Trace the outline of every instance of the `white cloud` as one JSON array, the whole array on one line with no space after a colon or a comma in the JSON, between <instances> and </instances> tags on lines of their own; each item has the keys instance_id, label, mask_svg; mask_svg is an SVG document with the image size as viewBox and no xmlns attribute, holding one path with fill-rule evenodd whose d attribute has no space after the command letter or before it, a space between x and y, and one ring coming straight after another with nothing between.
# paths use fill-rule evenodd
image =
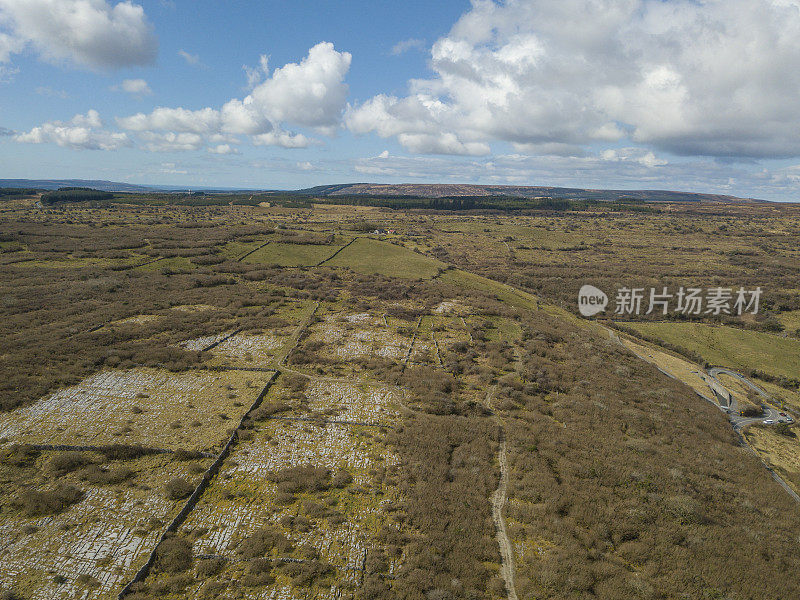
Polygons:
<instances>
[{"instance_id":1,"label":"white cloud","mask_svg":"<svg viewBox=\"0 0 800 600\"><path fill-rule=\"evenodd\" d=\"M489 155L490 149L489 145L481 142L462 142L454 133L446 132L433 134L421 133L400 133L397 137L400 144L409 151L416 154L439 154L462 155Z\"/></svg>"},{"instance_id":2,"label":"white cloud","mask_svg":"<svg viewBox=\"0 0 800 600\"><path fill-rule=\"evenodd\" d=\"M141 97L143 96L152 95L153 93L145 79L124 79L120 85L111 87L112 91L121 91L132 95Z\"/></svg>"},{"instance_id":3,"label":"white cloud","mask_svg":"<svg viewBox=\"0 0 800 600\"><path fill-rule=\"evenodd\" d=\"M61 99L65 99L70 98L66 91L62 90L58 90L51 88L47 86L40 86L35 89L36 93L43 96L56 97Z\"/></svg>"},{"instance_id":4,"label":"white cloud","mask_svg":"<svg viewBox=\"0 0 800 600\"><path fill-rule=\"evenodd\" d=\"M410 81L407 97L379 95L348 109L345 122L353 133L395 137L410 151L444 153L478 152L473 145L502 141L524 148L575 154L582 147L627 139L650 150L680 154L743 157L775 157L800 155L800 113L795 109L800 82L800 4L795 0L670 0L508 0L502 3L474 0L471 10L461 17L448 34L432 45L430 63L434 77Z\"/></svg>"},{"instance_id":5,"label":"white cloud","mask_svg":"<svg viewBox=\"0 0 800 600\"><path fill-rule=\"evenodd\" d=\"M0 32L0 62L9 60L11 54L20 52L26 44L32 46L46 60L58 62L67 61L94 69L107 69L149 64L154 62L158 49L158 42L142 7L129 1L120 2L112 5L105 0L0 0L0 25L8 31Z\"/></svg>"},{"instance_id":6,"label":"white cloud","mask_svg":"<svg viewBox=\"0 0 800 600\"><path fill-rule=\"evenodd\" d=\"M26 42L21 38L15 35L0 31L0 63L9 62L11 55L21 52ZM3 25L3 13L0 11L0 25Z\"/></svg>"},{"instance_id":7,"label":"white cloud","mask_svg":"<svg viewBox=\"0 0 800 600\"><path fill-rule=\"evenodd\" d=\"M139 132L165 130L178 132L209 133L218 130L221 125L221 119L219 111L209 108L191 111L187 109L158 107L149 114L139 113L129 117L117 118L117 122L122 128Z\"/></svg>"},{"instance_id":8,"label":"white cloud","mask_svg":"<svg viewBox=\"0 0 800 600\"><path fill-rule=\"evenodd\" d=\"M153 152L175 152L199 150L204 144L204 137L195 133L178 133L170 132L166 133L144 132L140 134L143 140L145 140L144 149Z\"/></svg>"},{"instance_id":9,"label":"white cloud","mask_svg":"<svg viewBox=\"0 0 800 600\"><path fill-rule=\"evenodd\" d=\"M199 55L189 53L183 49L180 49L177 54L185 60L187 64L194 66L202 66Z\"/></svg>"},{"instance_id":10,"label":"white cloud","mask_svg":"<svg viewBox=\"0 0 800 600\"><path fill-rule=\"evenodd\" d=\"M302 162L298 162L296 166L297 166L297 168L303 171L310 171L314 169L314 167L312 163L308 161L304 161Z\"/></svg>"},{"instance_id":11,"label":"white cloud","mask_svg":"<svg viewBox=\"0 0 800 600\"><path fill-rule=\"evenodd\" d=\"M254 87L249 95L242 99L231 99L218 109L208 107L196 110L160 107L148 114L143 113L116 119L123 129L140 132L160 132L191 133L205 135L249 135L255 145L275 145L290 148L305 148L313 141L304 135L285 131L282 125L286 123L314 128L323 133L330 134L337 128L346 102L347 86L343 81L352 60L349 53L336 51L331 43L322 42L314 46L300 63L290 63L268 74L266 57L262 57L261 68L265 78Z\"/></svg>"},{"instance_id":12,"label":"white cloud","mask_svg":"<svg viewBox=\"0 0 800 600\"><path fill-rule=\"evenodd\" d=\"M399 42L394 45L391 50L391 54L397 56L405 53L412 49L421 50L425 49L425 42L423 39L411 38Z\"/></svg>"},{"instance_id":13,"label":"white cloud","mask_svg":"<svg viewBox=\"0 0 800 600\"><path fill-rule=\"evenodd\" d=\"M74 149L105 150L115 150L132 145L129 137L124 133L111 132L102 129L103 123L97 111L91 109L85 114L75 115L69 122L56 121L45 123L25 133L17 134L14 138L17 142L38 144L45 143L55 143L60 146Z\"/></svg>"},{"instance_id":14,"label":"white cloud","mask_svg":"<svg viewBox=\"0 0 800 600\"><path fill-rule=\"evenodd\" d=\"M219 145L207 148L209 153L220 155L239 154L239 150L229 144L219 144Z\"/></svg>"},{"instance_id":15,"label":"white cloud","mask_svg":"<svg viewBox=\"0 0 800 600\"><path fill-rule=\"evenodd\" d=\"M277 146L289 149L306 148L314 142L302 134L294 134L283 131L273 131L266 133L252 136L252 141L255 146Z\"/></svg>"},{"instance_id":16,"label":"white cloud","mask_svg":"<svg viewBox=\"0 0 800 600\"><path fill-rule=\"evenodd\" d=\"M267 55L261 55L259 61L259 65L255 67L250 67L244 64L242 67L245 72L247 79L247 89L251 90L263 81L264 77L269 75L269 59Z\"/></svg>"},{"instance_id":17,"label":"white cloud","mask_svg":"<svg viewBox=\"0 0 800 600\"><path fill-rule=\"evenodd\" d=\"M666 165L670 162L662 158L657 158L653 152L642 148L630 147L625 148L613 149L608 149L601 152L600 156L603 160L611 162L618 162L629 161L636 162L643 166L652 168Z\"/></svg>"},{"instance_id":18,"label":"white cloud","mask_svg":"<svg viewBox=\"0 0 800 600\"><path fill-rule=\"evenodd\" d=\"M8 83L13 79L15 75L19 73L19 69L14 67L9 66L0 64L0 83Z\"/></svg>"}]
</instances>

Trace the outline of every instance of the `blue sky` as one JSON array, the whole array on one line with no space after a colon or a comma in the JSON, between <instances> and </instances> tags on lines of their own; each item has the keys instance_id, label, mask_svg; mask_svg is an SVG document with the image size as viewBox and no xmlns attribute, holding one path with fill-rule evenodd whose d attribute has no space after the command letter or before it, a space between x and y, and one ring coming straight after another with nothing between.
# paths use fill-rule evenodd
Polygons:
<instances>
[{"instance_id":1,"label":"blue sky","mask_svg":"<svg viewBox=\"0 0 800 600\"><path fill-rule=\"evenodd\" d=\"M93 178L152 184L272 188L295 188L341 182L449 182L596 187L679 189L794 201L800 190L800 43L800 2L796 0L545 0L394 2L147 0L0 0L0 178Z\"/></svg>"}]
</instances>

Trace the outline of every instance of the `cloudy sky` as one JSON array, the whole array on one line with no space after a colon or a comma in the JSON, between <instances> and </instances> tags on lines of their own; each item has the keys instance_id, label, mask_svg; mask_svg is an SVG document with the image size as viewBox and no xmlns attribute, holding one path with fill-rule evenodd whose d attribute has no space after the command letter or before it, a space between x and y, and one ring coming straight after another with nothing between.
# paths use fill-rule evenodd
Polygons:
<instances>
[{"instance_id":1,"label":"cloudy sky","mask_svg":"<svg viewBox=\"0 0 800 600\"><path fill-rule=\"evenodd\" d=\"M455 0L353 1L225 0L0 0L0 178L91 178L155 184L272 188L294 188L341 182L458 182L689 190L792 201L800 200L800 0Z\"/></svg>"}]
</instances>

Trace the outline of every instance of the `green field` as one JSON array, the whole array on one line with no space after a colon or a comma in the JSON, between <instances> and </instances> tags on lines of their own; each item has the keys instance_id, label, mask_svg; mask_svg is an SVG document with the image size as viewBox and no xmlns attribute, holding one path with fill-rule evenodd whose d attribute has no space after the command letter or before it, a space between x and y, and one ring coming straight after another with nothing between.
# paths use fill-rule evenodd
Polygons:
<instances>
[{"instance_id":1,"label":"green field","mask_svg":"<svg viewBox=\"0 0 800 600\"><path fill-rule=\"evenodd\" d=\"M485 277L457 269L451 269L440 276L438 281L458 286L493 293L501 300L512 306L528 309L539 309L538 302L535 296L531 294Z\"/></svg>"},{"instance_id":2,"label":"green field","mask_svg":"<svg viewBox=\"0 0 800 600\"><path fill-rule=\"evenodd\" d=\"M796 378L800 375L800 341L765 333L751 331L725 326L716 326L692 323L626 323L626 325L645 335L658 338L668 343L697 353L711 364L740 369L756 369L772 375Z\"/></svg>"},{"instance_id":3,"label":"green field","mask_svg":"<svg viewBox=\"0 0 800 600\"><path fill-rule=\"evenodd\" d=\"M784 326L787 333L793 333L800 330L800 310L791 311L783 312L778 314L778 319Z\"/></svg>"},{"instance_id":4,"label":"green field","mask_svg":"<svg viewBox=\"0 0 800 600\"><path fill-rule=\"evenodd\" d=\"M390 276L412 279L426 279L435 276L444 265L439 261L421 255L396 245L367 238L359 238L330 261L326 262L326 266L350 268L357 272L370 274L375 273Z\"/></svg>"},{"instance_id":5,"label":"green field","mask_svg":"<svg viewBox=\"0 0 800 600\"><path fill-rule=\"evenodd\" d=\"M273 265L284 267L292 267L313 266L324 260L338 250L341 246L298 244L277 242L271 243L243 259L247 263Z\"/></svg>"},{"instance_id":6,"label":"green field","mask_svg":"<svg viewBox=\"0 0 800 600\"><path fill-rule=\"evenodd\" d=\"M134 268L144 271L159 271L163 269L172 269L189 270L197 268L187 257L169 257L142 265Z\"/></svg>"}]
</instances>

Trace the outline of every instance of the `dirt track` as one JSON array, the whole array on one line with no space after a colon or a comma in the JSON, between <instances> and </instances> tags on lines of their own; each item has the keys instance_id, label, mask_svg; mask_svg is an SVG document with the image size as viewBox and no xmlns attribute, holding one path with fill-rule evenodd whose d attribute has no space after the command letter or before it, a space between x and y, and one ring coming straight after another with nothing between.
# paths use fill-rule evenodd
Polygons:
<instances>
[{"instance_id":1,"label":"dirt track","mask_svg":"<svg viewBox=\"0 0 800 600\"><path fill-rule=\"evenodd\" d=\"M507 500L508 470L506 448L506 440L502 439L498 457L501 473L500 485L492 497L492 514L497 532L497 540L500 547L502 560L501 571L506 587L509 600L518 600L515 588L514 577L514 569L513 548L508 537L503 512Z\"/></svg>"}]
</instances>

